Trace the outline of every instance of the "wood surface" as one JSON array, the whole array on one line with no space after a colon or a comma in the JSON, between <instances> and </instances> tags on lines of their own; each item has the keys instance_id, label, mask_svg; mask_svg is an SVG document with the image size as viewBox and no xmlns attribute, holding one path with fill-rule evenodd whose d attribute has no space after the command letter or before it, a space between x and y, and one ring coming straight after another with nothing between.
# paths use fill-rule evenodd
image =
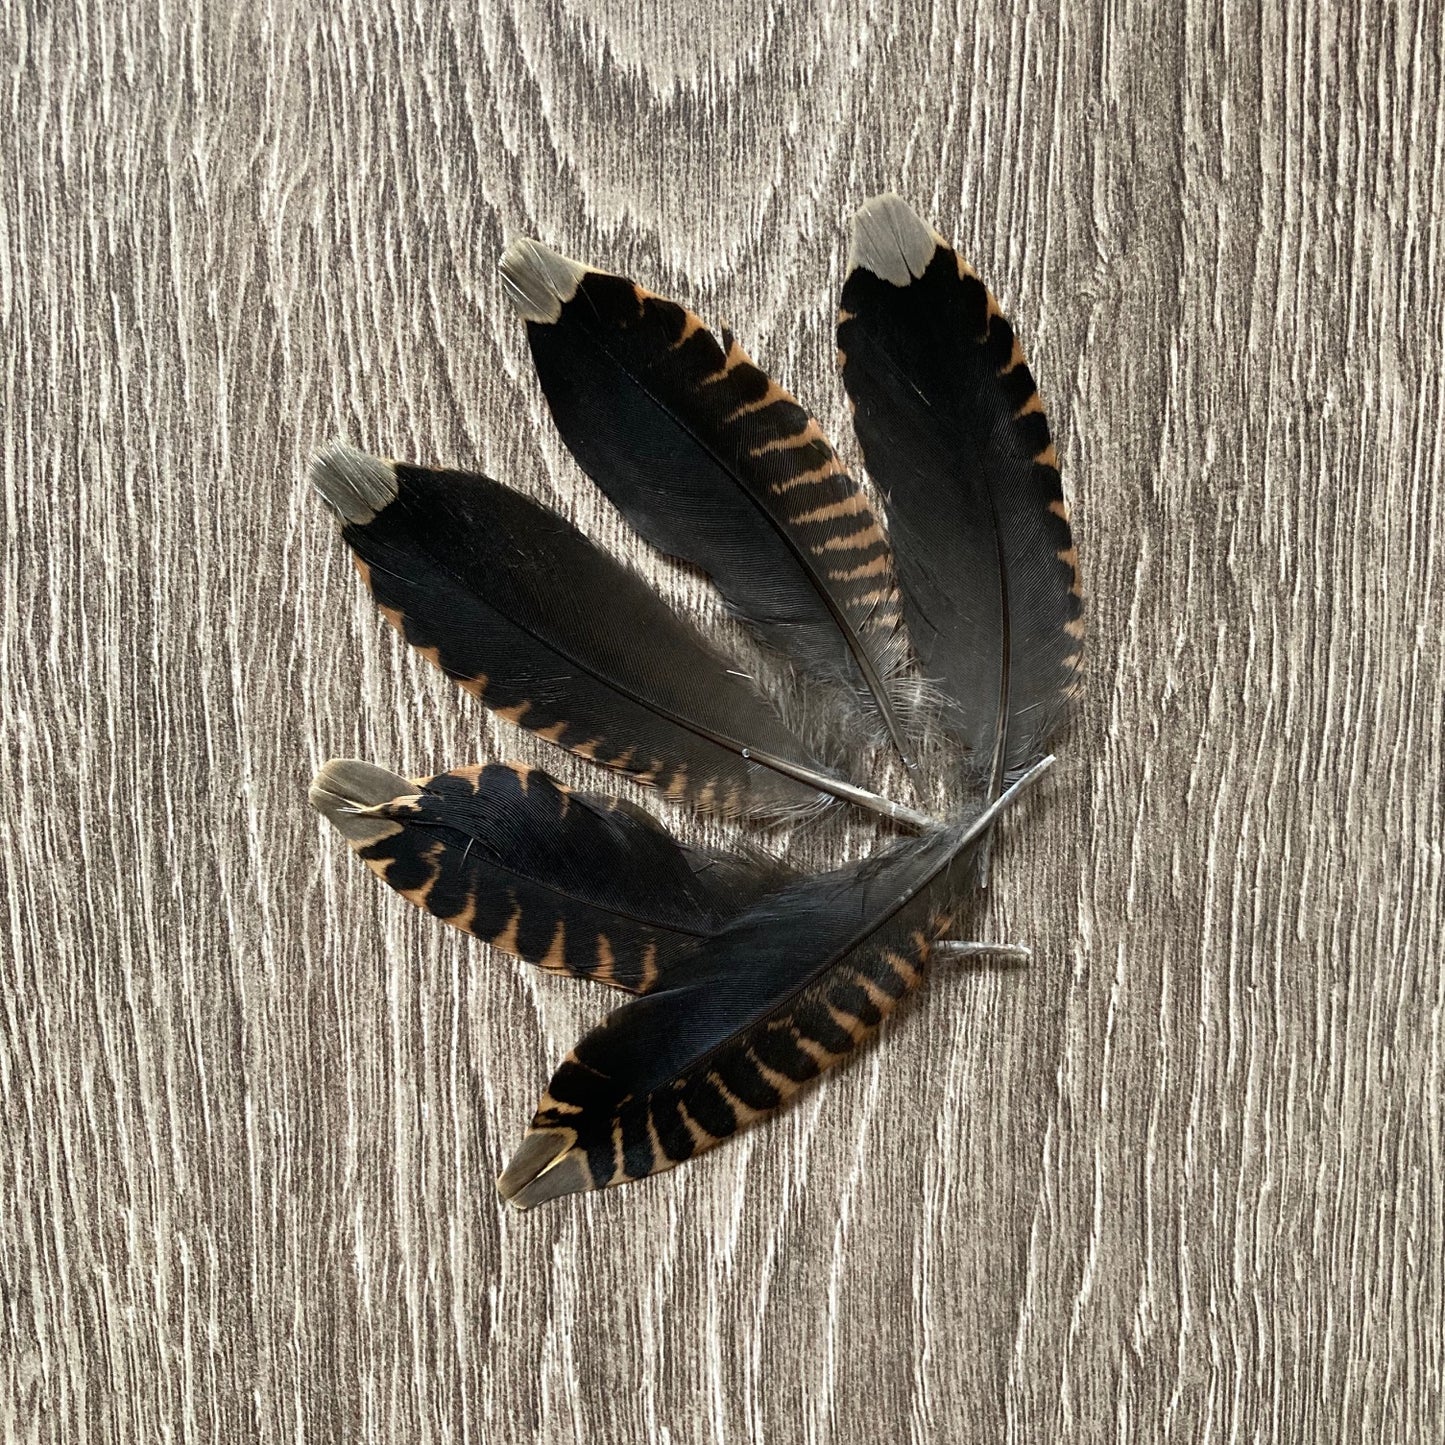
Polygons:
<instances>
[{"instance_id":1,"label":"wood surface","mask_svg":"<svg viewBox=\"0 0 1445 1445\"><path fill-rule=\"evenodd\" d=\"M9 156L0 170L3 510L0 797L0 1436L19 1441L775 1442L1422 1441L1445 1439L1445 985L1442 981L1442 360L1445 354L1442 14L1434 1L1155 4L558 0L229 5L16 3L1 25ZM985 933L1034 946L1030 967L942 967L881 1041L772 1124L661 1179L516 1215L492 1190L555 1061L610 1000L488 954L391 896L304 805L306 781L327 756L358 755L410 772L513 756L585 776L461 697L377 620L302 473L312 447L339 434L383 453L479 466L557 503L620 551L628 537L558 446L494 268L504 240L523 233L637 277L731 324L857 458L833 361L832 324L852 210L880 189L899 189L957 240L1015 318L1049 402L1090 591L1090 685L1057 770L1005 832ZM866 852L875 835L862 821L790 840L801 861ZM631 548L641 568L709 623L720 611L693 579Z\"/></svg>"}]
</instances>

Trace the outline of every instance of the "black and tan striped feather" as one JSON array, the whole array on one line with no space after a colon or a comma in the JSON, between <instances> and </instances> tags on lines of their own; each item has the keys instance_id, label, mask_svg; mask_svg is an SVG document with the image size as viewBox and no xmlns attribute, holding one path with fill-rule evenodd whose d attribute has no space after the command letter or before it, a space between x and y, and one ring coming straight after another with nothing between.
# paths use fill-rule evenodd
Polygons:
<instances>
[{"instance_id":1,"label":"black and tan striped feather","mask_svg":"<svg viewBox=\"0 0 1445 1445\"><path fill-rule=\"evenodd\" d=\"M380 609L411 643L494 712L558 745L661 790L667 796L713 813L775 816L805 811L820 803L819 791L796 774L827 776L771 706L637 575L601 550L551 509L482 475L386 462L338 445L319 454L311 474L318 491L344 522L343 534Z\"/></svg>"},{"instance_id":2,"label":"black and tan striped feather","mask_svg":"<svg viewBox=\"0 0 1445 1445\"><path fill-rule=\"evenodd\" d=\"M783 869L764 860L684 846L651 817L624 802L570 790L539 770L516 764L476 765L413 781L357 760L335 760L320 770L310 789L311 804L337 827L368 867L410 902L468 934L550 972L585 978L636 994L649 991L695 945L787 880Z\"/></svg>"},{"instance_id":3,"label":"black and tan striped feather","mask_svg":"<svg viewBox=\"0 0 1445 1445\"><path fill-rule=\"evenodd\" d=\"M911 639L923 666L946 700L945 720L969 748L973 769L989 795L996 795L1006 777L1038 755L1077 689L1083 634L1080 576L1054 447L1038 390L1012 327L973 269L895 195L870 200L855 220L848 274L841 297L837 342L857 433L869 471L884 493Z\"/></svg>"},{"instance_id":4,"label":"black and tan striped feather","mask_svg":"<svg viewBox=\"0 0 1445 1445\"><path fill-rule=\"evenodd\" d=\"M533 241L513 242L501 261L508 292L525 319L536 371L560 434L581 466L647 542L707 572L734 613L815 681L833 682L880 720L901 755L908 754L904 725L889 690L904 657L898 594L887 539L863 492L844 468L817 423L786 390L754 364L728 330L716 337L692 311L619 276L584 267Z\"/></svg>"},{"instance_id":5,"label":"black and tan striped feather","mask_svg":"<svg viewBox=\"0 0 1445 1445\"><path fill-rule=\"evenodd\" d=\"M678 962L664 988L621 1008L579 1042L553 1075L525 1139L497 1184L502 1196L521 1209L567 1194L636 1180L672 1168L776 1110L816 1075L847 1058L921 981L933 945L951 927L961 891L967 892L968 856L993 821L1040 766L972 822L939 827L858 864L790 885L750 909Z\"/></svg>"}]
</instances>

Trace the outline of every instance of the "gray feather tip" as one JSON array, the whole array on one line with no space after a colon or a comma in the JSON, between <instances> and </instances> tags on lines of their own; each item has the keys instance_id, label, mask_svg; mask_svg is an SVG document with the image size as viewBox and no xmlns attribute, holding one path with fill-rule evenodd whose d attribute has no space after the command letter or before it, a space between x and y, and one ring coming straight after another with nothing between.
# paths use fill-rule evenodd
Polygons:
<instances>
[{"instance_id":1,"label":"gray feather tip","mask_svg":"<svg viewBox=\"0 0 1445 1445\"><path fill-rule=\"evenodd\" d=\"M891 284L901 287L923 274L941 240L933 230L897 194L885 194L868 200L854 217L847 270L866 269Z\"/></svg>"},{"instance_id":2,"label":"gray feather tip","mask_svg":"<svg viewBox=\"0 0 1445 1445\"><path fill-rule=\"evenodd\" d=\"M417 786L408 779L375 765L357 759L335 759L325 764L313 780L308 791L308 801L315 810L327 819L353 844L364 846L394 833L400 825L372 811L380 806L417 795Z\"/></svg>"},{"instance_id":3,"label":"gray feather tip","mask_svg":"<svg viewBox=\"0 0 1445 1445\"><path fill-rule=\"evenodd\" d=\"M310 482L325 502L343 521L353 524L367 524L398 495L398 484L393 465L387 461L367 454L344 443L335 442L319 450L313 458L310 469Z\"/></svg>"},{"instance_id":4,"label":"gray feather tip","mask_svg":"<svg viewBox=\"0 0 1445 1445\"><path fill-rule=\"evenodd\" d=\"M509 300L523 320L540 324L554 324L560 317L562 307L573 297L588 268L531 239L518 239L506 248L500 263L504 289Z\"/></svg>"}]
</instances>

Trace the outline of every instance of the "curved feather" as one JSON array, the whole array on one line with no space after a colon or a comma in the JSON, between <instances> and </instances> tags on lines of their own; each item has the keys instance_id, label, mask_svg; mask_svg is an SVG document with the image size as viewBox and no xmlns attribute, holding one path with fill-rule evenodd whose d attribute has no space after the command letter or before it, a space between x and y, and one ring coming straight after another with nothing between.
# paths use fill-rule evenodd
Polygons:
<instances>
[{"instance_id":1,"label":"curved feather","mask_svg":"<svg viewBox=\"0 0 1445 1445\"><path fill-rule=\"evenodd\" d=\"M631 992L646 993L692 947L786 880L781 868L768 862L683 846L647 814L622 802L569 790L542 771L512 763L469 767L413 781L356 759L326 763L310 787L309 800L339 830L368 867L405 898L456 928L548 971L586 978Z\"/></svg>"},{"instance_id":2,"label":"curved feather","mask_svg":"<svg viewBox=\"0 0 1445 1445\"><path fill-rule=\"evenodd\" d=\"M644 582L548 508L483 476L388 462L337 445L319 454L311 472L316 489L344 522L343 533L380 608L411 643L498 714L557 744L709 812L776 816L810 809L827 793L909 822L918 816L845 782L820 767L769 704Z\"/></svg>"},{"instance_id":3,"label":"curved feather","mask_svg":"<svg viewBox=\"0 0 1445 1445\"><path fill-rule=\"evenodd\" d=\"M525 320L535 368L560 434L580 465L649 543L707 572L736 616L813 678L831 681L880 718L900 756L909 757L904 728L888 692L904 658L898 598L887 539L863 492L845 470L815 421L790 394L756 366L726 329L719 339L692 312L621 277L584 267L531 240L520 240L509 246L500 264L510 297Z\"/></svg>"},{"instance_id":4,"label":"curved feather","mask_svg":"<svg viewBox=\"0 0 1445 1445\"><path fill-rule=\"evenodd\" d=\"M1048 765L1046 759L971 822L940 827L860 863L791 885L751 908L677 964L665 988L621 1008L579 1042L553 1076L522 1144L498 1182L500 1194L525 1209L564 1194L618 1184L670 1169L777 1109L810 1080L849 1056L921 981L933 945L953 925L957 886L966 884L970 854L999 813Z\"/></svg>"},{"instance_id":5,"label":"curved feather","mask_svg":"<svg viewBox=\"0 0 1445 1445\"><path fill-rule=\"evenodd\" d=\"M1079 571L1048 422L1021 346L995 301L969 266L896 195L867 202L856 218L837 331L844 378L867 467L885 495L911 639L922 664L946 698L948 723L962 738L991 796L1008 775L1037 756L1078 685L1083 633Z\"/></svg>"}]
</instances>

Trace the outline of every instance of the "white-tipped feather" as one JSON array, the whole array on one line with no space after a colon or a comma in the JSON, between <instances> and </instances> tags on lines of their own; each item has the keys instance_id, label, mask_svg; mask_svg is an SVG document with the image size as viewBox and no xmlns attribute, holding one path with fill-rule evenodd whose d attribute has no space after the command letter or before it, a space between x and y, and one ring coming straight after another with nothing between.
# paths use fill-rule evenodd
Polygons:
<instances>
[{"instance_id":1,"label":"white-tipped feather","mask_svg":"<svg viewBox=\"0 0 1445 1445\"><path fill-rule=\"evenodd\" d=\"M353 844L364 846L400 831L400 824L377 815L371 810L388 803L417 796L417 786L407 779L375 765L356 759L337 759L327 762L313 780L308 791L308 801L314 809L325 817Z\"/></svg>"},{"instance_id":2,"label":"white-tipped feather","mask_svg":"<svg viewBox=\"0 0 1445 1445\"><path fill-rule=\"evenodd\" d=\"M919 218L903 199L895 194L884 194L866 202L853 220L848 261L848 271L861 267L896 286L907 286L912 279L921 277L942 239Z\"/></svg>"},{"instance_id":3,"label":"white-tipped feather","mask_svg":"<svg viewBox=\"0 0 1445 1445\"><path fill-rule=\"evenodd\" d=\"M394 470L389 462L367 454L344 443L334 442L320 449L311 461L310 476L311 483L325 502L342 520L354 524L367 524L398 495L398 486Z\"/></svg>"},{"instance_id":4,"label":"white-tipped feather","mask_svg":"<svg viewBox=\"0 0 1445 1445\"><path fill-rule=\"evenodd\" d=\"M523 320L544 324L557 323L562 308L574 295L588 268L531 239L518 239L508 246L500 262L500 269L507 297Z\"/></svg>"}]
</instances>

